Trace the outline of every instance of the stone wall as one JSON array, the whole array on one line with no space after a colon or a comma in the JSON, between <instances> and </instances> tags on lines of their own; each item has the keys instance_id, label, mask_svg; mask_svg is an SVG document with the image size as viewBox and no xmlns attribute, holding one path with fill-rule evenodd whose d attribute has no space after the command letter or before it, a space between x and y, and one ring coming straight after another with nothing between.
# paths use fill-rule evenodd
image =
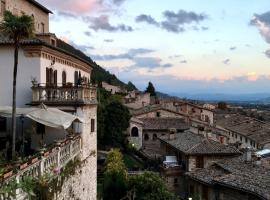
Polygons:
<instances>
[{"instance_id":1,"label":"stone wall","mask_svg":"<svg viewBox=\"0 0 270 200\"><path fill-rule=\"evenodd\" d=\"M43 25L41 24L44 24L44 33L48 33L49 31L49 16L48 14L29 2L30 1L22 0L6 0L6 10L8 10L12 12L13 14L20 15L23 13L33 17L34 19L35 31L38 33L43 33ZM2 16L0 16L0 21L2 20Z\"/></svg>"},{"instance_id":2,"label":"stone wall","mask_svg":"<svg viewBox=\"0 0 270 200\"><path fill-rule=\"evenodd\" d=\"M95 200L97 195L97 190L96 192L97 184L97 155L96 157L97 151L97 134L96 129L97 131L96 109L97 109L96 105L88 106L81 107L77 109L77 115L85 120L81 128L82 132L82 151L80 159L82 163L80 167L76 169L75 174L71 176L67 179L63 185L60 193L56 196L55 200ZM91 132L91 119L95 119L95 128L94 132Z\"/></svg>"}]
</instances>

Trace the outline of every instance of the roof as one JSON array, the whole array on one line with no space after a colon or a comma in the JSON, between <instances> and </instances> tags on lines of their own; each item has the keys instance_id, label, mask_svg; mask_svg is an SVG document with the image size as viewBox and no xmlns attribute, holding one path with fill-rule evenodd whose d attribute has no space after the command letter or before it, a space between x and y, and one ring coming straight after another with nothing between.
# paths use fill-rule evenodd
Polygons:
<instances>
[{"instance_id":1,"label":"roof","mask_svg":"<svg viewBox=\"0 0 270 200\"><path fill-rule=\"evenodd\" d=\"M28 2L34 5L43 11L47 13L52 13L50 14L54 13L48 9L47 8L36 1L34 0L27 0Z\"/></svg>"},{"instance_id":2,"label":"roof","mask_svg":"<svg viewBox=\"0 0 270 200\"><path fill-rule=\"evenodd\" d=\"M263 199L270 200L270 175L269 168L264 167L264 165L259 166L252 162L248 162L244 161L243 156L230 159L225 159L221 161L216 162L211 166L205 169L198 169L192 172L185 173L187 176L194 180L207 184L216 185L214 184L225 186L223 187L228 187L249 193L257 196Z\"/></svg>"},{"instance_id":3,"label":"roof","mask_svg":"<svg viewBox=\"0 0 270 200\"><path fill-rule=\"evenodd\" d=\"M94 64L85 58L88 58L81 52L65 42L59 39L57 39L57 45L56 47L45 42L40 39L36 38L32 38L30 39L22 40L21 45L26 46L31 46L40 45L45 46L71 56L91 66ZM0 45L10 45L14 43L11 40L4 37L0 35ZM46 33L48 34L37 34L40 35L51 35L51 33ZM81 55L83 54L84 56Z\"/></svg>"},{"instance_id":4,"label":"roof","mask_svg":"<svg viewBox=\"0 0 270 200\"><path fill-rule=\"evenodd\" d=\"M163 142L164 142L187 155L235 155L240 154L236 147L229 145L225 145L215 141L209 140L202 135L191 133L193 132L187 131L185 132L176 134L175 139L170 139L161 136L159 139Z\"/></svg>"},{"instance_id":5,"label":"roof","mask_svg":"<svg viewBox=\"0 0 270 200\"><path fill-rule=\"evenodd\" d=\"M187 114L183 112L177 112L166 108L160 104L153 104L155 105L150 105L143 107L139 109L133 110L130 111L133 116L137 116L139 115L148 113L153 112L159 110L163 110L173 113L183 116L183 115L186 116Z\"/></svg>"},{"instance_id":6,"label":"roof","mask_svg":"<svg viewBox=\"0 0 270 200\"><path fill-rule=\"evenodd\" d=\"M168 130L172 128L179 130L188 130L189 128L188 124L185 123L183 119L177 118L140 118L140 120L144 123L143 128L147 130Z\"/></svg>"},{"instance_id":7,"label":"roof","mask_svg":"<svg viewBox=\"0 0 270 200\"><path fill-rule=\"evenodd\" d=\"M264 145L265 144L270 143L270 124L268 123L263 122L253 118L248 117L238 114L228 114L226 115L217 115L216 118L216 123L217 125L225 128L228 130L232 131L249 138L254 141L255 141L260 144Z\"/></svg>"}]
</instances>

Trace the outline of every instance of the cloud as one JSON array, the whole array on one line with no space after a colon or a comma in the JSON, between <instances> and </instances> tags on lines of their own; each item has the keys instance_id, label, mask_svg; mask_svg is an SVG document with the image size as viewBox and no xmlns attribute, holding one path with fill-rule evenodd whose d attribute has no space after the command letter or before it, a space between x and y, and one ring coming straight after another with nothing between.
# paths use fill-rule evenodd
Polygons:
<instances>
[{"instance_id":1,"label":"cloud","mask_svg":"<svg viewBox=\"0 0 270 200\"><path fill-rule=\"evenodd\" d=\"M230 64L231 60L229 59L227 59L223 61L223 64L228 65Z\"/></svg>"},{"instance_id":2,"label":"cloud","mask_svg":"<svg viewBox=\"0 0 270 200\"><path fill-rule=\"evenodd\" d=\"M180 63L185 64L187 63L187 60L184 60L180 61Z\"/></svg>"},{"instance_id":3,"label":"cloud","mask_svg":"<svg viewBox=\"0 0 270 200\"><path fill-rule=\"evenodd\" d=\"M140 55L144 55L145 54L154 52L154 50L150 49L140 48L136 48L138 49L130 49L125 53L113 55L114 54L102 55L91 55L91 56L94 60L107 61L120 59L124 59L133 60L133 58Z\"/></svg>"},{"instance_id":4,"label":"cloud","mask_svg":"<svg viewBox=\"0 0 270 200\"><path fill-rule=\"evenodd\" d=\"M160 23L151 16L152 15L142 14L136 17L135 21L138 22L145 22L165 30L169 32L176 33L181 33L185 31L185 25L195 23L199 24L198 23L208 18L207 15L203 14L204 13L198 14L194 12L188 12L184 10L180 10L177 12L167 10L163 12L163 15L164 19ZM195 26L193 26L192 30L199 30L199 28ZM207 27L201 27L201 30L206 30L209 28Z\"/></svg>"},{"instance_id":5,"label":"cloud","mask_svg":"<svg viewBox=\"0 0 270 200\"><path fill-rule=\"evenodd\" d=\"M68 43L69 43L69 44L77 49L78 49L83 52L86 53L87 53L88 50L92 50L95 48L89 45L79 45L77 44L73 41L64 41Z\"/></svg>"},{"instance_id":6,"label":"cloud","mask_svg":"<svg viewBox=\"0 0 270 200\"><path fill-rule=\"evenodd\" d=\"M144 14L140 14L142 15L137 16L135 20L137 22L145 22L152 25L159 26L159 24L152 16Z\"/></svg>"},{"instance_id":7,"label":"cloud","mask_svg":"<svg viewBox=\"0 0 270 200\"><path fill-rule=\"evenodd\" d=\"M230 47L231 52L232 51L237 49L237 47L233 46L235 47Z\"/></svg>"},{"instance_id":8,"label":"cloud","mask_svg":"<svg viewBox=\"0 0 270 200\"><path fill-rule=\"evenodd\" d=\"M104 39L104 42L111 43L115 41L112 39Z\"/></svg>"},{"instance_id":9,"label":"cloud","mask_svg":"<svg viewBox=\"0 0 270 200\"><path fill-rule=\"evenodd\" d=\"M209 30L209 27L202 26L201 29L202 30L204 31Z\"/></svg>"},{"instance_id":10,"label":"cloud","mask_svg":"<svg viewBox=\"0 0 270 200\"><path fill-rule=\"evenodd\" d=\"M92 36L91 32L89 31L85 31L87 32L84 32L85 35L89 37Z\"/></svg>"},{"instance_id":11,"label":"cloud","mask_svg":"<svg viewBox=\"0 0 270 200\"><path fill-rule=\"evenodd\" d=\"M254 14L254 16L252 20L251 19L250 24L257 27L261 35L265 40L266 42L270 44L270 11L262 14ZM266 56L270 58L269 55L269 50L268 50L265 52Z\"/></svg>"},{"instance_id":12,"label":"cloud","mask_svg":"<svg viewBox=\"0 0 270 200\"><path fill-rule=\"evenodd\" d=\"M58 16L66 18L71 18L75 19L78 17L76 15L71 13L62 11L58 11L57 14Z\"/></svg>"},{"instance_id":13,"label":"cloud","mask_svg":"<svg viewBox=\"0 0 270 200\"><path fill-rule=\"evenodd\" d=\"M83 17L83 19L86 23L90 23L89 28L95 30L93 31L105 30L103 31L114 32L118 31L125 32L132 32L133 30L134 29L130 26L125 25L123 24L119 24L115 26L110 24L109 17L108 15L102 15L98 17Z\"/></svg>"},{"instance_id":14,"label":"cloud","mask_svg":"<svg viewBox=\"0 0 270 200\"><path fill-rule=\"evenodd\" d=\"M265 51L265 55L269 58L270 58L270 49Z\"/></svg>"},{"instance_id":15,"label":"cloud","mask_svg":"<svg viewBox=\"0 0 270 200\"><path fill-rule=\"evenodd\" d=\"M135 64L129 67L132 68L136 67L141 68L146 68L150 69L157 68L165 68L172 67L172 64L168 63L164 64L161 64L162 60L160 58L154 57L134 57L132 60Z\"/></svg>"},{"instance_id":16,"label":"cloud","mask_svg":"<svg viewBox=\"0 0 270 200\"><path fill-rule=\"evenodd\" d=\"M116 7L118 7L123 4L126 0L75 0L65 0L64 2L61 0L38 0L41 4L46 6L53 10L67 11L68 12L83 14L91 12L93 12L101 10L112 10Z\"/></svg>"}]
</instances>

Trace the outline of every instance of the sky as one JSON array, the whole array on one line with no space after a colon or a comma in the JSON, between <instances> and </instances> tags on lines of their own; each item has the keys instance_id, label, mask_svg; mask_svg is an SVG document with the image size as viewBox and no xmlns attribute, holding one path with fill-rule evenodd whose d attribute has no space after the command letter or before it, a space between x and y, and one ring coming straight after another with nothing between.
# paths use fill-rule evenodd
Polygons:
<instances>
[{"instance_id":1,"label":"sky","mask_svg":"<svg viewBox=\"0 0 270 200\"><path fill-rule=\"evenodd\" d=\"M270 93L270 0L170 0L51 0L37 0L55 13L50 16L50 32L56 33L58 37L83 51L101 66L113 73L123 82L132 81L139 89L144 90L150 80L158 91L173 94L223 93L234 94L259 93Z\"/></svg>"}]
</instances>

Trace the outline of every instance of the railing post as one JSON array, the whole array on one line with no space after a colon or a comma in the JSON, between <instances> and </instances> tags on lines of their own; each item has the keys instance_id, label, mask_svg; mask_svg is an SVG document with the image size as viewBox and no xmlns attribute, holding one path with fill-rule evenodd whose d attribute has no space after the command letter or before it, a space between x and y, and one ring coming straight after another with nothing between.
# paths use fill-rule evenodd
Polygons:
<instances>
[{"instance_id":1,"label":"railing post","mask_svg":"<svg viewBox=\"0 0 270 200\"><path fill-rule=\"evenodd\" d=\"M57 168L60 168L61 167L60 158L61 154L60 156L61 148L62 147L58 147L56 148L57 152Z\"/></svg>"},{"instance_id":2,"label":"railing post","mask_svg":"<svg viewBox=\"0 0 270 200\"><path fill-rule=\"evenodd\" d=\"M39 177L42 177L44 174L45 169L44 171L45 157L43 156L41 156L41 159L39 169Z\"/></svg>"},{"instance_id":3,"label":"railing post","mask_svg":"<svg viewBox=\"0 0 270 200\"><path fill-rule=\"evenodd\" d=\"M71 158L73 155L73 147L74 141L72 139L71 141L69 150L70 156Z\"/></svg>"}]
</instances>

